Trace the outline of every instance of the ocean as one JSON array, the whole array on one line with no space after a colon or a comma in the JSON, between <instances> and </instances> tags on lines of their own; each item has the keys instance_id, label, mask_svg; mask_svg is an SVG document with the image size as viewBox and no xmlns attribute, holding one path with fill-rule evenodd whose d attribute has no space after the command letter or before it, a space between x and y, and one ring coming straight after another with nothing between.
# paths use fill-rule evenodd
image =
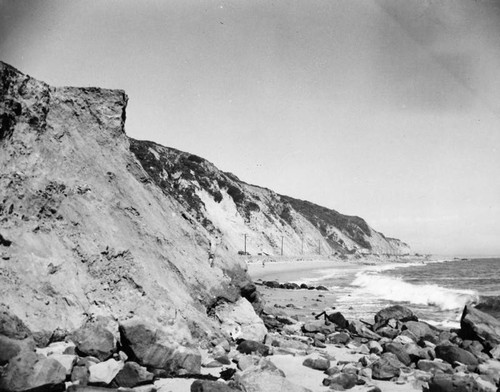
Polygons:
<instances>
[{"instance_id":1,"label":"ocean","mask_svg":"<svg viewBox=\"0 0 500 392\"><path fill-rule=\"evenodd\" d=\"M439 260L423 263L400 263L364 266L359 269L347 270L341 273L326 269L315 271L315 276L308 277L307 282L326 286L337 295L336 309L350 319L372 319L376 312L386 306L400 304L409 307L420 319L441 327L454 328L458 327L462 310L466 304L482 302L489 297L500 297L500 258L481 259Z\"/></svg>"}]
</instances>

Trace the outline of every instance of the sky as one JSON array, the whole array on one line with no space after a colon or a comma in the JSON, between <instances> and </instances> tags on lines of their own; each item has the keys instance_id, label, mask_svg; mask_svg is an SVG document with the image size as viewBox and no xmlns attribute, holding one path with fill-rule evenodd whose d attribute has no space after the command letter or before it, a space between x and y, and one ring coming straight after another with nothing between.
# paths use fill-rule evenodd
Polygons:
<instances>
[{"instance_id":1,"label":"sky","mask_svg":"<svg viewBox=\"0 0 500 392\"><path fill-rule=\"evenodd\" d=\"M47 1L0 0L0 58L23 72L52 85L93 86L124 89L129 96L126 131L133 138L150 140L204 157L223 170L234 173L244 181L269 188L281 194L308 200L349 215L361 216L376 230L409 243L415 252L449 255L500 255L500 4L500 0L228 0L167 0Z\"/></svg>"}]
</instances>

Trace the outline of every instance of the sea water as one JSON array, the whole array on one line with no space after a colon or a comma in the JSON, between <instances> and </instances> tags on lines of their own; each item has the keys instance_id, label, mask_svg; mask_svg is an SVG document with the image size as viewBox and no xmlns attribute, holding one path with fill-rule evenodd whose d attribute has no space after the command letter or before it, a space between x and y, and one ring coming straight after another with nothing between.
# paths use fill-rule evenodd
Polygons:
<instances>
[{"instance_id":1,"label":"sea water","mask_svg":"<svg viewBox=\"0 0 500 392\"><path fill-rule=\"evenodd\" d=\"M396 304L407 306L421 319L442 327L458 327L462 310L466 304L476 303L490 296L500 296L500 258L482 259L438 260L431 262L401 263L367 266L359 270L336 275L333 271L323 270L323 276L315 278L315 283L325 285L337 295L335 307L349 318L373 319L373 315L383 307Z\"/></svg>"}]
</instances>

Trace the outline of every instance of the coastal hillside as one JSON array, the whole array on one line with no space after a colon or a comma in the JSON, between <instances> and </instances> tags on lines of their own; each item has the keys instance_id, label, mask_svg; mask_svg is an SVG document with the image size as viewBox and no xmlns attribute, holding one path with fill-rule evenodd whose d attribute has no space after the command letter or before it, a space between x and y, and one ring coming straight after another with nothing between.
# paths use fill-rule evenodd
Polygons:
<instances>
[{"instance_id":1,"label":"coastal hillside","mask_svg":"<svg viewBox=\"0 0 500 392\"><path fill-rule=\"evenodd\" d=\"M232 174L221 171L210 162L198 156L160 145L153 142L130 139L131 150L139 160L152 181L166 194L173 197L190 212L186 219L198 221L213 237L213 251L216 252L220 243L232 252L246 252L253 255L257 254L298 256L303 255L332 255L343 256L351 254L403 255L410 252L409 246L400 240L388 238L373 229L360 217L344 215L334 210L305 201L282 195L265 188L245 183Z\"/></svg>"},{"instance_id":2,"label":"coastal hillside","mask_svg":"<svg viewBox=\"0 0 500 392\"><path fill-rule=\"evenodd\" d=\"M288 255L358 255L363 253L398 254L408 253L408 247L400 241L389 239L369 227L364 220L278 194L270 190L242 182L234 175L222 172L203 158L152 143L130 139L125 133L127 97L123 91L96 88L52 87L23 74L7 64L0 63L0 222L0 291L2 304L24 319L32 330L76 329L85 319L110 314L117 320L134 316L187 324L194 334L208 335L218 327L217 321L209 317L217 303L236 301L249 278L245 272L245 258L238 255L246 251L251 254Z\"/></svg>"}]
</instances>

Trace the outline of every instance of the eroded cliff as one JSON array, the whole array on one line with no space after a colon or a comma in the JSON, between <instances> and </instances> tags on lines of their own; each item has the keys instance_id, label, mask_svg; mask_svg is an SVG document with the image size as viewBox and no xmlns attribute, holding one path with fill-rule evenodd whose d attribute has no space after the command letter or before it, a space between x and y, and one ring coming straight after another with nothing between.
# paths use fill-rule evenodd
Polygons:
<instances>
[{"instance_id":1,"label":"eroded cliff","mask_svg":"<svg viewBox=\"0 0 500 392\"><path fill-rule=\"evenodd\" d=\"M0 114L2 127L0 133L0 301L7 305L35 331L63 328L71 330L79 326L86 318L106 313L122 319L136 315L159 322L186 322L193 333L204 335L213 328L212 320L207 317L207 311L221 295L233 301L239 296L239 285L245 281L241 262L221 246L213 266L209 260L211 233L196 220L185 218L189 213L175 198L160 189L130 151L130 142L124 131L127 97L123 91L91 88L55 88L21 73L9 65L0 62Z\"/></svg>"}]
</instances>

